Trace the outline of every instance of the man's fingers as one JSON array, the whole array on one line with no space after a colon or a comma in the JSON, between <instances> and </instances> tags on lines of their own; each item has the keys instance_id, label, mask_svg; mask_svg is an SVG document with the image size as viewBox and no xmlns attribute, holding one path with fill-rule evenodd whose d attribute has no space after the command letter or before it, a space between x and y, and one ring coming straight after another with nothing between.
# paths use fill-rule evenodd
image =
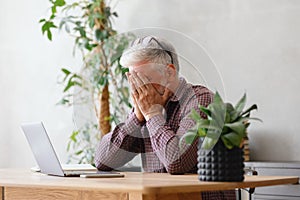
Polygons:
<instances>
[{"instance_id":1,"label":"man's fingers","mask_svg":"<svg viewBox=\"0 0 300 200\"><path fill-rule=\"evenodd\" d=\"M162 96L164 102L166 102L173 94L173 92L168 88L168 84L165 88L164 92Z\"/></svg>"},{"instance_id":2,"label":"man's fingers","mask_svg":"<svg viewBox=\"0 0 300 200\"><path fill-rule=\"evenodd\" d=\"M139 95L138 89L132 76L133 75L128 75L128 80L130 85L132 96L136 96Z\"/></svg>"},{"instance_id":3,"label":"man's fingers","mask_svg":"<svg viewBox=\"0 0 300 200\"><path fill-rule=\"evenodd\" d=\"M143 89L147 89L147 85L149 82L149 80L144 76L140 73L133 72L132 75L133 78L137 88Z\"/></svg>"},{"instance_id":4,"label":"man's fingers","mask_svg":"<svg viewBox=\"0 0 300 200\"><path fill-rule=\"evenodd\" d=\"M133 94L138 95L140 92L141 94L141 86L140 86L141 84L137 77L136 78L136 73L132 72L134 73L131 73L130 78L131 86L133 90L133 92L132 90Z\"/></svg>"},{"instance_id":5,"label":"man's fingers","mask_svg":"<svg viewBox=\"0 0 300 200\"><path fill-rule=\"evenodd\" d=\"M150 83L149 79L141 73L138 73L136 74L137 76L141 81L143 85L146 85Z\"/></svg>"},{"instance_id":6,"label":"man's fingers","mask_svg":"<svg viewBox=\"0 0 300 200\"><path fill-rule=\"evenodd\" d=\"M128 78L130 86L132 90L132 91L136 90L136 86L135 86L133 78L130 76L129 75L129 80Z\"/></svg>"},{"instance_id":7,"label":"man's fingers","mask_svg":"<svg viewBox=\"0 0 300 200\"><path fill-rule=\"evenodd\" d=\"M133 94L132 96L134 107L137 107L138 106L136 98Z\"/></svg>"},{"instance_id":8,"label":"man's fingers","mask_svg":"<svg viewBox=\"0 0 300 200\"><path fill-rule=\"evenodd\" d=\"M136 72L132 72L131 76L133 81L133 82L137 88L142 86L144 84L142 82L137 75L137 73Z\"/></svg>"}]
</instances>

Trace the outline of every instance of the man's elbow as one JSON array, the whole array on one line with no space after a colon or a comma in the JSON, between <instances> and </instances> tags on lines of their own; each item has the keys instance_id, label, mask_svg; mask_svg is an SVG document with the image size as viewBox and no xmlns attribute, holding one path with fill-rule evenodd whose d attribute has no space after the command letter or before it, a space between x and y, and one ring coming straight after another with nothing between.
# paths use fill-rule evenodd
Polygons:
<instances>
[{"instance_id":1,"label":"man's elbow","mask_svg":"<svg viewBox=\"0 0 300 200\"><path fill-rule=\"evenodd\" d=\"M171 174L174 175L178 175L183 174L185 173L180 164L181 163L172 163L166 166L166 171Z\"/></svg>"},{"instance_id":2,"label":"man's elbow","mask_svg":"<svg viewBox=\"0 0 300 200\"><path fill-rule=\"evenodd\" d=\"M94 160L96 168L100 171L111 171L114 169L104 164L99 160L96 159Z\"/></svg>"}]
</instances>

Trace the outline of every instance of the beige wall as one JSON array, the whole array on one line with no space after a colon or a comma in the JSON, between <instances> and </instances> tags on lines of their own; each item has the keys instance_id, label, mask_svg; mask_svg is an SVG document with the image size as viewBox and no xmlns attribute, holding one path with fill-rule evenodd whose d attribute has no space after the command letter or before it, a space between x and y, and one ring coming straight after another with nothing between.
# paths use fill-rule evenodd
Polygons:
<instances>
[{"instance_id":1,"label":"beige wall","mask_svg":"<svg viewBox=\"0 0 300 200\"><path fill-rule=\"evenodd\" d=\"M300 1L294 0L229 0L225 1L209 0L162 1L156 0L120 0L116 7L119 14L119 19L115 20L116 26L121 32L148 27L153 27L150 32L164 35L174 42L180 53L186 60L182 59L183 69L182 74L192 81L197 83L197 78L188 69L187 61L192 60L195 67L205 65L196 70L205 75L200 81L204 79L210 88L223 90L227 100L235 102L246 91L248 95L248 104L257 102L260 111L254 114L263 119L263 124L254 122L250 131L252 158L263 160L285 160L300 161L300 157L297 146L300 139L298 132L300 128L300 111L297 106L300 101L300 96L297 91L300 85L300 57ZM80 60L72 57L73 42L63 34L56 34L53 43L48 42L40 33L38 19L47 13L48 0L33 0L29 2L18 0L16 2L0 1L0 90L2 95L0 102L0 167L30 166L35 163L26 141L19 127L20 122L35 120L44 120L55 147L64 162L66 158L65 148L68 136L73 127L72 120L72 110L54 106L61 96L61 87L56 84L59 73L59 69L63 66L81 66ZM208 72L210 63L208 58L203 54L206 50L216 66L215 71Z\"/></svg>"}]
</instances>

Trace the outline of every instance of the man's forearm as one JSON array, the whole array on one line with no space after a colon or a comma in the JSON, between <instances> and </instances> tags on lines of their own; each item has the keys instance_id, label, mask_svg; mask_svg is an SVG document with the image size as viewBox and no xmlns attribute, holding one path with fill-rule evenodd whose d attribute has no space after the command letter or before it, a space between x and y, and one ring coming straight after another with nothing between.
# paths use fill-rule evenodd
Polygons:
<instances>
[{"instance_id":1,"label":"man's forearm","mask_svg":"<svg viewBox=\"0 0 300 200\"><path fill-rule=\"evenodd\" d=\"M140 127L137 122L135 116L131 113L125 123L119 125L110 133L104 136L99 143L97 147L95 157L95 161L96 167L100 170L109 170L117 168L125 164L133 158L136 154L140 152L140 147L141 139L137 137L140 133Z\"/></svg>"},{"instance_id":2,"label":"man's forearm","mask_svg":"<svg viewBox=\"0 0 300 200\"><path fill-rule=\"evenodd\" d=\"M111 136L112 135L108 134L104 136L103 137L99 143L96 152L95 159L95 163L96 167L100 170L105 170L103 171L115 169L122 166L128 162L134 157L135 157L138 152L138 148L132 149L129 148L132 147L138 147L139 145L137 139L129 136L124 138L120 137L116 138L113 140L111 140Z\"/></svg>"}]
</instances>

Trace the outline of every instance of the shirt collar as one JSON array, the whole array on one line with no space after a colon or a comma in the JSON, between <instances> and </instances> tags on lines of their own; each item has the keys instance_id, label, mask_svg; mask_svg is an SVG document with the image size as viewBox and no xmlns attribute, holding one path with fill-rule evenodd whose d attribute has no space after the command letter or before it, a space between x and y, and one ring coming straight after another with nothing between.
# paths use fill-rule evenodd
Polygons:
<instances>
[{"instance_id":1,"label":"shirt collar","mask_svg":"<svg viewBox=\"0 0 300 200\"><path fill-rule=\"evenodd\" d=\"M187 82L186 81L183 77L180 77L179 80L179 85L176 90L174 94L170 99L170 101L178 101L182 98L184 93L185 93L188 86Z\"/></svg>"}]
</instances>

